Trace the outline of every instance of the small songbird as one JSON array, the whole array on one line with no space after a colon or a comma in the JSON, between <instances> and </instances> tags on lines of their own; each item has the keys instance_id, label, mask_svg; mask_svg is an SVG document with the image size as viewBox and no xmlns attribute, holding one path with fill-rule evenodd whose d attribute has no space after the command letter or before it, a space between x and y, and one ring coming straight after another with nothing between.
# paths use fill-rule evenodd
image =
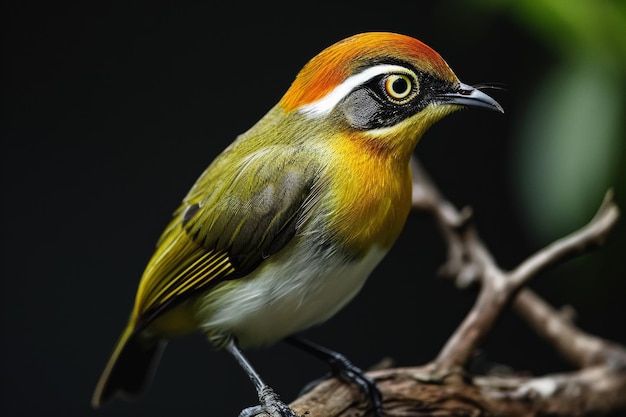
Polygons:
<instances>
[{"instance_id":1,"label":"small songbird","mask_svg":"<svg viewBox=\"0 0 626 417\"><path fill-rule=\"evenodd\" d=\"M265 345L283 340L327 360L339 375L352 379L371 396L375 415L381 415L381 397L372 381L343 356L292 335L328 319L353 298L400 234L411 208L412 190L409 160L418 141L432 124L462 107L471 106L503 111L496 101L478 89L460 82L440 55L420 41L401 34L378 32L353 35L323 50L305 65L281 100L268 113L217 156L192 187L162 235L140 281L130 318L96 387L92 403L96 408L118 394L135 395L145 386L168 339L193 332L203 332L211 344L232 354L256 387L261 405L242 411L241 417L264 411L273 417L292 417L296 414L266 385L241 352L242 348Z\"/></svg>"}]
</instances>

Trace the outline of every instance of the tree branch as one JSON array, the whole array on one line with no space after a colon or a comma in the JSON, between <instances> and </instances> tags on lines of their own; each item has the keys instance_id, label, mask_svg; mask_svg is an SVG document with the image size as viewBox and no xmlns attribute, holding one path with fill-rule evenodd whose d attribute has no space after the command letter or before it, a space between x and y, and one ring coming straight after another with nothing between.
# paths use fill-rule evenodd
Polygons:
<instances>
[{"instance_id":1,"label":"tree branch","mask_svg":"<svg viewBox=\"0 0 626 417\"><path fill-rule=\"evenodd\" d=\"M440 270L440 274L454 279L458 287L463 288L475 284L481 287L473 307L433 361L422 366L371 371L369 375L376 380L383 397L385 416L491 416L514 417L548 415L555 416L597 416L626 411L626 350L623 346L586 333L576 327L564 312L556 311L531 290L524 287L542 271L603 245L619 218L619 211L612 198L612 192L608 192L595 217L578 231L558 240L532 255L511 271L502 270L481 240L472 223L470 208L458 210L444 198L416 161L412 161L413 177L413 205L415 209L432 214L448 246L447 260ZM572 372L533 377L512 375L504 376L474 376L467 373L466 366L483 342L504 310L511 306L533 329L578 369ZM314 417L367 416L370 410L356 387L349 386L337 379L328 379L290 404L297 413Z\"/></svg>"}]
</instances>

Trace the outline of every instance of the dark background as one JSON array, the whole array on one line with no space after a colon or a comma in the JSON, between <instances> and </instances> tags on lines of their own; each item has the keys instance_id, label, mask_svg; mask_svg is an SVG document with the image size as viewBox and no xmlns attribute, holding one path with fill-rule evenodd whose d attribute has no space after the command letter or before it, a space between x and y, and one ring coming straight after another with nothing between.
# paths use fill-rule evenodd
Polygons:
<instances>
[{"instance_id":1,"label":"dark background","mask_svg":"<svg viewBox=\"0 0 626 417\"><path fill-rule=\"evenodd\" d=\"M383 3L350 7L309 4L251 9L247 6L146 6L106 3L75 6L21 2L5 5L2 14L2 206L0 414L8 416L33 415L101 416L164 415L232 416L257 401L252 385L227 353L213 351L199 334L170 342L151 388L136 402L117 401L95 412L90 408L90 397L111 350L129 314L138 280L160 233L189 187L215 155L277 102L305 62L331 43L357 32L379 30L400 32L419 38L441 53L462 81L469 83L502 83L507 90L490 92L507 109L505 115L479 110L458 112L431 128L415 152L446 196L457 206L472 205L478 229L500 264L509 269L551 240L535 236L523 215L513 178L517 121L538 80L559 58L550 45L508 11L473 8L456 1L421 1L410 4ZM437 269L445 260L445 247L430 217L412 214L399 241L351 304L323 326L306 331L304 335L343 353L364 368L390 356L399 365L420 365L432 360L473 303L475 293L458 291L451 282L437 278ZM554 305L573 304L583 329L622 343L626 342L623 266L624 222L606 248L538 277L533 286ZM486 359L536 373L570 369L512 314L505 315L483 348ZM287 402L292 400L303 385L327 371L325 365L281 343L271 348L249 352L250 361ZM616 196L624 209L624 192ZM591 205L600 205L595 194Z\"/></svg>"}]
</instances>

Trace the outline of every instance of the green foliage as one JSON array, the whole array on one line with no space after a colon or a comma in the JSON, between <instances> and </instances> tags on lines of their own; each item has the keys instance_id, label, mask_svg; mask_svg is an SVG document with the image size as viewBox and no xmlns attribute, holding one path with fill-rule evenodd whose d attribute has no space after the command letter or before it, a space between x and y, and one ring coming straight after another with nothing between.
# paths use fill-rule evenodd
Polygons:
<instances>
[{"instance_id":1,"label":"green foliage","mask_svg":"<svg viewBox=\"0 0 626 417\"><path fill-rule=\"evenodd\" d=\"M545 67L542 81L531 86L530 99L517 123L512 167L518 184L520 211L526 216L533 235L543 242L573 230L587 221L599 204L602 194L609 188L615 188L619 200L626 192L624 160L626 151L626 140L624 116L626 112L626 2L606 0L526 0L506 1L484 0L475 4L484 11L502 13L528 30L529 34L552 49L556 64Z\"/></svg>"},{"instance_id":2,"label":"green foliage","mask_svg":"<svg viewBox=\"0 0 626 417\"><path fill-rule=\"evenodd\" d=\"M621 79L612 75L607 69L586 58L562 63L546 73L543 82L539 84L516 128L514 169L520 193L520 202L524 207L536 235L544 241L567 233L586 222L596 210L606 190L615 186L619 170L620 147L624 144L623 129L624 99Z\"/></svg>"}]
</instances>

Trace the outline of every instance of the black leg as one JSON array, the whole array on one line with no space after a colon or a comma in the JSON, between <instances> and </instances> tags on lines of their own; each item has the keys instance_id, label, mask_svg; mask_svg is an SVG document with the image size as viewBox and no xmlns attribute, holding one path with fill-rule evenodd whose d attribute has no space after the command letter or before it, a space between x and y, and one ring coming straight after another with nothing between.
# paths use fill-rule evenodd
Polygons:
<instances>
[{"instance_id":1,"label":"black leg","mask_svg":"<svg viewBox=\"0 0 626 417\"><path fill-rule=\"evenodd\" d=\"M302 338L291 336L283 340L288 343L328 363L331 368L332 375L337 376L344 380L357 385L361 390L370 400L372 404L375 417L383 417L382 408L382 398L375 382L360 369L351 363L345 356L341 354Z\"/></svg>"},{"instance_id":2,"label":"black leg","mask_svg":"<svg viewBox=\"0 0 626 417\"><path fill-rule=\"evenodd\" d=\"M259 398L260 405L242 410L239 417L249 417L254 416L264 411L272 417L298 417L290 407L281 401L273 389L264 382L242 353L235 340L231 340L225 348L237 361L254 385Z\"/></svg>"}]
</instances>

